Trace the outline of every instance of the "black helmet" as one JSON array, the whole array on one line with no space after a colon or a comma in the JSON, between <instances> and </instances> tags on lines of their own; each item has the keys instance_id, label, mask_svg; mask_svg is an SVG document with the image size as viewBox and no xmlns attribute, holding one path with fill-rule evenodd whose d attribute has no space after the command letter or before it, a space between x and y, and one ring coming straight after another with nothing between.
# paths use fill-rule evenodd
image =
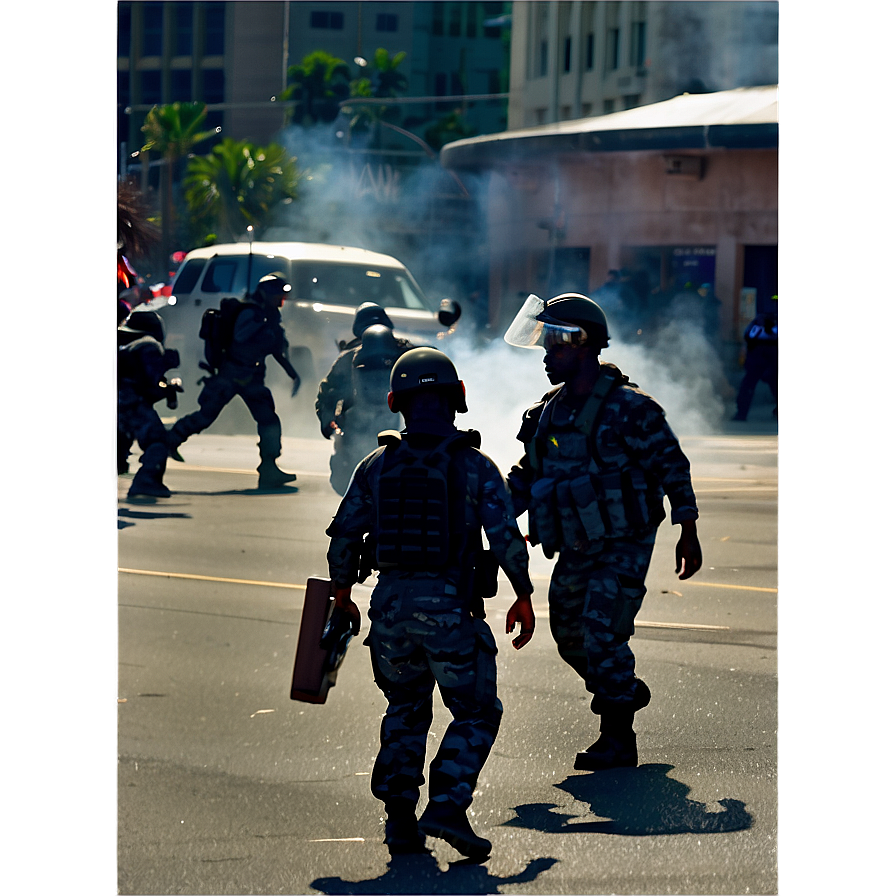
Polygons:
<instances>
[{"instance_id":1,"label":"black helmet","mask_svg":"<svg viewBox=\"0 0 896 896\"><path fill-rule=\"evenodd\" d=\"M360 338L366 329L374 324L378 324L394 330L394 325L385 310L378 304L371 302L364 302L357 308L352 328L353 335L357 338Z\"/></svg>"},{"instance_id":2,"label":"black helmet","mask_svg":"<svg viewBox=\"0 0 896 896\"><path fill-rule=\"evenodd\" d=\"M466 413L468 409L465 398L465 388L451 360L442 352L430 347L419 347L406 352L397 360L392 368L390 379L389 408L396 413L400 412L401 398L417 390L437 388L449 388L454 398L454 409L460 413Z\"/></svg>"},{"instance_id":3,"label":"black helmet","mask_svg":"<svg viewBox=\"0 0 896 896\"><path fill-rule=\"evenodd\" d=\"M395 360L400 353L398 343L391 329L381 324L376 324L366 328L361 336L361 344L357 349L354 356L353 362L356 367L374 367L390 369Z\"/></svg>"},{"instance_id":4,"label":"black helmet","mask_svg":"<svg viewBox=\"0 0 896 896\"><path fill-rule=\"evenodd\" d=\"M599 348L607 348L609 341L607 319L601 307L593 300L584 295L576 293L564 293L547 300L543 311L534 318L545 323L562 326L571 324L583 329L586 343Z\"/></svg>"},{"instance_id":5,"label":"black helmet","mask_svg":"<svg viewBox=\"0 0 896 896\"><path fill-rule=\"evenodd\" d=\"M164 322L159 314L153 311L145 310L138 310L130 313L119 329L124 332L138 336L148 335L160 342L164 342L165 334Z\"/></svg>"},{"instance_id":6,"label":"black helmet","mask_svg":"<svg viewBox=\"0 0 896 896\"><path fill-rule=\"evenodd\" d=\"M281 274L277 273L272 273L264 276L260 279L256 288L255 293L256 298L263 303L269 304L277 300L281 305L285 294L291 291L291 286Z\"/></svg>"}]
</instances>

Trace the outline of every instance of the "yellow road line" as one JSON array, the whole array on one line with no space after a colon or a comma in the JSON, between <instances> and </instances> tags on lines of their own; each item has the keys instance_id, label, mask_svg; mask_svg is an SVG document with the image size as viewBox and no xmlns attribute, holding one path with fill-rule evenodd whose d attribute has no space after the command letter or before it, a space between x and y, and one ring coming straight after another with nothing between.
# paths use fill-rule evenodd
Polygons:
<instances>
[{"instance_id":1,"label":"yellow road line","mask_svg":"<svg viewBox=\"0 0 896 896\"><path fill-rule=\"evenodd\" d=\"M225 583L274 587L301 590L305 590L307 585L301 584L283 583L249 580L191 574L132 569L119 567L117 572L130 574L194 580Z\"/></svg>"},{"instance_id":2,"label":"yellow road line","mask_svg":"<svg viewBox=\"0 0 896 896\"><path fill-rule=\"evenodd\" d=\"M172 463L167 466L167 472L174 470L201 472L228 473L249 475L254 476L258 475L257 470L252 470L224 468L176 463ZM327 477L331 474L327 472L311 471L297 471L301 476L312 476Z\"/></svg>"},{"instance_id":3,"label":"yellow road line","mask_svg":"<svg viewBox=\"0 0 896 896\"><path fill-rule=\"evenodd\" d=\"M688 581L685 587L693 585L694 586L720 588L727 589L752 591L778 594L777 588L728 584L715 583L698 581Z\"/></svg>"},{"instance_id":4,"label":"yellow road line","mask_svg":"<svg viewBox=\"0 0 896 896\"><path fill-rule=\"evenodd\" d=\"M779 593L777 588L716 583L697 581L688 581L683 583L683 587L694 586L718 588L725 589L753 591L767 593ZM533 580L546 581L550 581L551 575L535 574L529 575Z\"/></svg>"}]
</instances>

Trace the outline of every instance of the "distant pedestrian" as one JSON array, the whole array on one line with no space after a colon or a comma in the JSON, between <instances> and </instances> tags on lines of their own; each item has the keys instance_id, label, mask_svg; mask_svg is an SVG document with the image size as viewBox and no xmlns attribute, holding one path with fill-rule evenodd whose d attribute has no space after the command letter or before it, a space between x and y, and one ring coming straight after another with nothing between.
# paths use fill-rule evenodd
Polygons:
<instances>
[{"instance_id":1,"label":"distant pedestrian","mask_svg":"<svg viewBox=\"0 0 896 896\"><path fill-rule=\"evenodd\" d=\"M744 375L740 385L736 401L737 411L732 419L736 421L746 421L758 382L766 382L775 401L774 415L777 416L778 372L778 314L769 312L759 315L751 321L744 333L745 348ZM777 302L777 296L773 296L773 301Z\"/></svg>"}]
</instances>

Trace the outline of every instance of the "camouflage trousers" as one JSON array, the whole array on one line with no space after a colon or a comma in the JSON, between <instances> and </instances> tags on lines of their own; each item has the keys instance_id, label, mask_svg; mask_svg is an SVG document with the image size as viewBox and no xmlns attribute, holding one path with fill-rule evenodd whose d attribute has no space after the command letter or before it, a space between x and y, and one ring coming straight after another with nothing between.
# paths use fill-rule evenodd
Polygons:
<instances>
[{"instance_id":1,"label":"camouflage trousers","mask_svg":"<svg viewBox=\"0 0 896 896\"><path fill-rule=\"evenodd\" d=\"M259 449L262 459L279 457L281 452L281 421L276 413L272 393L264 384L264 367L249 372L225 366L219 374L207 378L198 397L199 410L178 419L169 432L169 444L176 448L189 437L203 431L212 425L229 402L239 394L256 423L259 436Z\"/></svg>"},{"instance_id":2,"label":"camouflage trousers","mask_svg":"<svg viewBox=\"0 0 896 896\"><path fill-rule=\"evenodd\" d=\"M470 804L477 781L497 735L503 710L497 695L495 639L484 620L474 619L462 604L453 585L441 579L421 577L407 578L382 575L371 597L369 646L376 683L389 702L380 729L380 748L372 773L371 790L379 800L417 803L423 783L428 731L431 727L434 686L438 684L440 695L452 718L429 768L429 801L446 802L465 810Z\"/></svg>"},{"instance_id":3,"label":"camouflage trousers","mask_svg":"<svg viewBox=\"0 0 896 896\"><path fill-rule=\"evenodd\" d=\"M141 465L134 478L134 485L141 486L147 484L161 485L166 468L168 454L166 441L167 433L158 413L150 402L137 394L132 388L120 388L118 392L117 453L119 474L127 470L127 461L134 441L136 440L143 453L140 460Z\"/></svg>"},{"instance_id":4,"label":"camouflage trousers","mask_svg":"<svg viewBox=\"0 0 896 896\"><path fill-rule=\"evenodd\" d=\"M603 704L619 704L622 708L636 696L635 658L628 642L634 631L634 621L646 593L645 580L657 533L652 531L640 538L609 539L593 542L584 550L562 549L554 569L549 590L549 610L551 631L561 656L584 680L586 688Z\"/></svg>"}]
</instances>

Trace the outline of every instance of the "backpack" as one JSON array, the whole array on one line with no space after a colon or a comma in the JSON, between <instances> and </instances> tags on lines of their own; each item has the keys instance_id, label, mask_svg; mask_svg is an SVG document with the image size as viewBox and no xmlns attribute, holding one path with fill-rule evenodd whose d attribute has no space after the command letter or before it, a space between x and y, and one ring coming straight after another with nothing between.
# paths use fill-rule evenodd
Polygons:
<instances>
[{"instance_id":1,"label":"backpack","mask_svg":"<svg viewBox=\"0 0 896 896\"><path fill-rule=\"evenodd\" d=\"M213 373L218 371L226 358L233 339L234 327L237 316L246 306L245 302L233 297L226 297L221 300L219 308L207 308L202 315L199 336L205 343L205 353L206 363L201 363L200 367Z\"/></svg>"},{"instance_id":2,"label":"backpack","mask_svg":"<svg viewBox=\"0 0 896 896\"><path fill-rule=\"evenodd\" d=\"M386 443L383 466L378 480L379 488L375 542L376 569L399 568L411 570L438 571L461 561L465 546L465 489L452 469L452 460L460 449L470 446L478 447L478 433L459 432L445 439L428 452L413 449L394 431Z\"/></svg>"}]
</instances>

